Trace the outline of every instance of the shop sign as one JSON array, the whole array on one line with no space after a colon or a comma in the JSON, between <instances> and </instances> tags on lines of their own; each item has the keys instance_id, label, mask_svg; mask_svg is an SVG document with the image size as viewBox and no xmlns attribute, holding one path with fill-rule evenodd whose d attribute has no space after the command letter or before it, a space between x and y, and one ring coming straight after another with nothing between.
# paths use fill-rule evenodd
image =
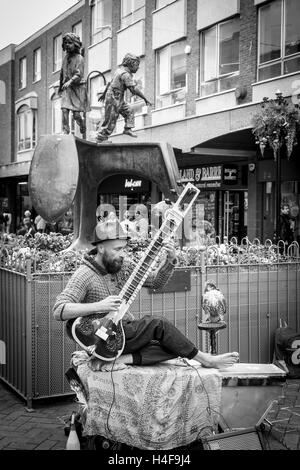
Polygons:
<instances>
[{"instance_id":1,"label":"shop sign","mask_svg":"<svg viewBox=\"0 0 300 470\"><path fill-rule=\"evenodd\" d=\"M238 169L236 166L232 165L224 167L223 180L224 184L236 184L238 180Z\"/></svg>"},{"instance_id":2,"label":"shop sign","mask_svg":"<svg viewBox=\"0 0 300 470\"><path fill-rule=\"evenodd\" d=\"M150 188L150 184L149 181L141 177L129 175L113 175L102 182L99 188L100 194L126 194L137 193L141 194L149 192Z\"/></svg>"},{"instance_id":3,"label":"shop sign","mask_svg":"<svg viewBox=\"0 0 300 470\"><path fill-rule=\"evenodd\" d=\"M135 180L131 178L132 179L127 179L126 177L125 184L125 188L141 188L142 184L142 180Z\"/></svg>"},{"instance_id":4,"label":"shop sign","mask_svg":"<svg viewBox=\"0 0 300 470\"><path fill-rule=\"evenodd\" d=\"M197 187L201 189L208 188L217 188L221 187L222 175L222 165L211 165L209 166L203 166L195 168L181 169L180 172L180 177L182 182L193 182Z\"/></svg>"}]
</instances>

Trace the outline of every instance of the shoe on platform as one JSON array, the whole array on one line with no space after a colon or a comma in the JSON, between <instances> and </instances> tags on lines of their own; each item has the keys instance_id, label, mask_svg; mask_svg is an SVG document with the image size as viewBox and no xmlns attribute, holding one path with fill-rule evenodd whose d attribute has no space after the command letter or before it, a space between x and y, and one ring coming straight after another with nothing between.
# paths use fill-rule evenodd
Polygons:
<instances>
[{"instance_id":1,"label":"shoe on platform","mask_svg":"<svg viewBox=\"0 0 300 470\"><path fill-rule=\"evenodd\" d=\"M124 129L123 134L128 135L134 138L137 138L137 135L133 133L130 129Z\"/></svg>"},{"instance_id":2,"label":"shoe on platform","mask_svg":"<svg viewBox=\"0 0 300 470\"><path fill-rule=\"evenodd\" d=\"M98 134L96 138L97 143L100 143L108 140L108 136L106 136L102 134Z\"/></svg>"}]
</instances>

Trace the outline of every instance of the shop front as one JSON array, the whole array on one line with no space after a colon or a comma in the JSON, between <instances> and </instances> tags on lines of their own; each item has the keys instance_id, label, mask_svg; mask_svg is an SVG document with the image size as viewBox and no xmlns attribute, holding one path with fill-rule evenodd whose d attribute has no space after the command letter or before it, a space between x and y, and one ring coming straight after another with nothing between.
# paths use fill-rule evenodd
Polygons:
<instances>
[{"instance_id":1,"label":"shop front","mask_svg":"<svg viewBox=\"0 0 300 470\"><path fill-rule=\"evenodd\" d=\"M285 205L289 207L289 213L290 223L293 234L294 241L300 242L300 164L296 151L289 160L283 158L281 164L281 182L280 187L281 191L281 208ZM263 239L273 239L276 223L276 163L273 158L258 161L258 185L260 186L261 202L261 233Z\"/></svg>"},{"instance_id":2,"label":"shop front","mask_svg":"<svg viewBox=\"0 0 300 470\"><path fill-rule=\"evenodd\" d=\"M247 235L248 217L248 189L247 185L248 165L240 163L233 164L229 163L219 163L217 164L200 164L196 166L181 168L180 171L181 182L184 183L189 181L196 185L201 191L199 196L193 209L193 218L198 219L204 215L204 220L210 223L214 229L215 235L219 237L221 241L230 240L233 236L240 242L242 238Z\"/></svg>"},{"instance_id":3,"label":"shop front","mask_svg":"<svg viewBox=\"0 0 300 470\"><path fill-rule=\"evenodd\" d=\"M124 212L128 210L130 212L130 216L133 217L135 212L135 206L141 204L146 206L149 216L151 211L151 204L154 204L159 201L159 195L155 185L145 178L123 174L117 174L109 177L102 181L98 188L97 197L97 210L96 214L98 219L112 212L121 220L123 219Z\"/></svg>"}]
</instances>

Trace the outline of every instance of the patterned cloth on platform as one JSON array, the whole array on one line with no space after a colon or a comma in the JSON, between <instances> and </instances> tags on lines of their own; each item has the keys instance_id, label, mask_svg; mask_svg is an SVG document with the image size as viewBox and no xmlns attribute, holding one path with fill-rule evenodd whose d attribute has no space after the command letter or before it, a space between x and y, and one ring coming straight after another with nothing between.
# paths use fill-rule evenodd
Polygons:
<instances>
[{"instance_id":1,"label":"patterned cloth on platform","mask_svg":"<svg viewBox=\"0 0 300 470\"><path fill-rule=\"evenodd\" d=\"M216 428L220 410L222 379L221 374L215 369L202 368L196 361L187 361L197 369L187 365L180 359L175 359L152 366L127 366L112 372L92 371L88 364L84 362L78 365L77 372L83 383L89 395L84 430L84 435L99 435L141 449L157 450L170 449L191 444L205 432L212 433Z\"/></svg>"}]
</instances>

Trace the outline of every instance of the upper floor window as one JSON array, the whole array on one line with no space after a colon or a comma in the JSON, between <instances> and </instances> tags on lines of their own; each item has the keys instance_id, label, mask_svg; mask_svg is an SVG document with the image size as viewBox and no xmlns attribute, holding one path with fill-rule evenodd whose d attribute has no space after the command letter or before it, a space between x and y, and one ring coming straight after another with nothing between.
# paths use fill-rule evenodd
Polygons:
<instances>
[{"instance_id":1,"label":"upper floor window","mask_svg":"<svg viewBox=\"0 0 300 470\"><path fill-rule=\"evenodd\" d=\"M56 97L54 98L53 98L51 102L52 104L52 133L55 134L61 134L62 132L62 119L61 102L60 98Z\"/></svg>"},{"instance_id":2,"label":"upper floor window","mask_svg":"<svg viewBox=\"0 0 300 470\"><path fill-rule=\"evenodd\" d=\"M62 63L62 34L56 36L53 41L53 71L55 72L61 69Z\"/></svg>"},{"instance_id":3,"label":"upper floor window","mask_svg":"<svg viewBox=\"0 0 300 470\"><path fill-rule=\"evenodd\" d=\"M112 24L112 0L93 0L91 8L91 36L91 43L94 44L103 40L111 36Z\"/></svg>"},{"instance_id":4,"label":"upper floor window","mask_svg":"<svg viewBox=\"0 0 300 470\"><path fill-rule=\"evenodd\" d=\"M24 57L20 59L19 64L19 89L22 89L26 87L27 66L27 62L26 57Z\"/></svg>"},{"instance_id":5,"label":"upper floor window","mask_svg":"<svg viewBox=\"0 0 300 470\"><path fill-rule=\"evenodd\" d=\"M286 74L298 71L300 70L300 31L299 26L300 8L300 4L299 0L275 0L275 1L259 8L259 43L258 66L258 79L259 81Z\"/></svg>"},{"instance_id":6,"label":"upper floor window","mask_svg":"<svg viewBox=\"0 0 300 470\"><path fill-rule=\"evenodd\" d=\"M121 15L121 28L123 28L130 25L135 22L141 19L145 18L145 0L122 0Z\"/></svg>"},{"instance_id":7,"label":"upper floor window","mask_svg":"<svg viewBox=\"0 0 300 470\"><path fill-rule=\"evenodd\" d=\"M163 107L179 103L184 101L186 96L186 55L184 51L185 45L185 41L180 41L164 48L157 52L157 84L156 107Z\"/></svg>"},{"instance_id":8,"label":"upper floor window","mask_svg":"<svg viewBox=\"0 0 300 470\"><path fill-rule=\"evenodd\" d=\"M40 49L36 49L33 54L33 81L35 82L40 80L41 78L41 49L39 48Z\"/></svg>"},{"instance_id":9,"label":"upper floor window","mask_svg":"<svg viewBox=\"0 0 300 470\"><path fill-rule=\"evenodd\" d=\"M28 105L24 105L19 108L17 113L18 129L18 151L20 151L34 148L36 144L36 110L32 109Z\"/></svg>"},{"instance_id":10,"label":"upper floor window","mask_svg":"<svg viewBox=\"0 0 300 470\"><path fill-rule=\"evenodd\" d=\"M74 24L72 28L72 32L78 36L81 40L82 42L82 21L77 22L79 23Z\"/></svg>"},{"instance_id":11,"label":"upper floor window","mask_svg":"<svg viewBox=\"0 0 300 470\"><path fill-rule=\"evenodd\" d=\"M238 17L216 25L206 30L201 33L201 59L200 89L201 97L234 88L236 86L239 73L239 55L240 21Z\"/></svg>"}]
</instances>

